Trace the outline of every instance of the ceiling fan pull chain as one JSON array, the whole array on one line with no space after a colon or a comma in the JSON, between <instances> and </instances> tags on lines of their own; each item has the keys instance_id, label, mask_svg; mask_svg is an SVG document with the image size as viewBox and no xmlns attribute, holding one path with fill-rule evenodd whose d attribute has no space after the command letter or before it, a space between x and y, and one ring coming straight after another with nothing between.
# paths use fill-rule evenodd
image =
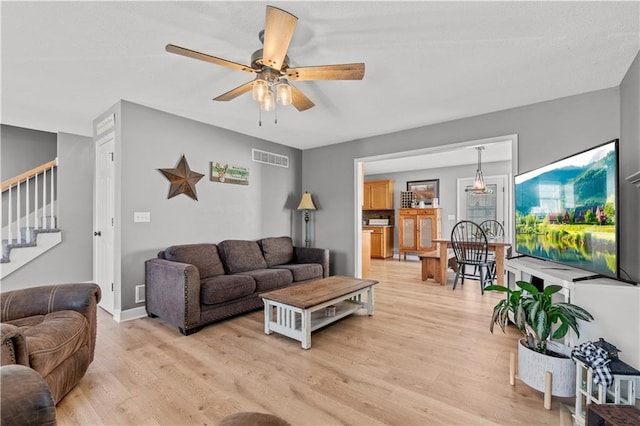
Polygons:
<instances>
[{"instance_id":1,"label":"ceiling fan pull chain","mask_svg":"<svg viewBox=\"0 0 640 426\"><path fill-rule=\"evenodd\" d=\"M274 124L277 124L278 123L277 112L277 108L278 107L274 108L275 119L274 120Z\"/></svg>"},{"instance_id":2,"label":"ceiling fan pull chain","mask_svg":"<svg viewBox=\"0 0 640 426\"><path fill-rule=\"evenodd\" d=\"M262 125L261 118L261 109L258 105L259 117L259 127L263 126Z\"/></svg>"}]
</instances>

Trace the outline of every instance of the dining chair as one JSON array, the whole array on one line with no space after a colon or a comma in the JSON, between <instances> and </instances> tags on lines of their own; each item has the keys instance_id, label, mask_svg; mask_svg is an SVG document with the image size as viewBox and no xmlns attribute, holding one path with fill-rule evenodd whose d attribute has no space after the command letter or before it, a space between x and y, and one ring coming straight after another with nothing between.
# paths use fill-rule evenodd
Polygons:
<instances>
[{"instance_id":1,"label":"dining chair","mask_svg":"<svg viewBox=\"0 0 640 426\"><path fill-rule=\"evenodd\" d=\"M505 236L503 225L499 222L495 220L486 220L480 223L480 227L488 238L501 238Z\"/></svg>"},{"instance_id":2,"label":"dining chair","mask_svg":"<svg viewBox=\"0 0 640 426\"><path fill-rule=\"evenodd\" d=\"M461 278L461 285L464 285L464 279L467 278L479 281L480 283L481 294L484 294L484 288L492 283L493 275L491 270L495 270L495 259L490 259L488 255L488 243L487 236L479 225L471 221L464 220L457 223L454 227L451 234L451 242L458 266L453 286L454 291L459 278Z\"/></svg>"},{"instance_id":3,"label":"dining chair","mask_svg":"<svg viewBox=\"0 0 640 426\"><path fill-rule=\"evenodd\" d=\"M505 234L503 225L499 222L495 220L490 219L484 221L479 224L481 228L489 240L498 238L503 239ZM489 259L495 260L496 255L494 251L489 251ZM492 276L492 280L496 278L495 263L494 267L491 272ZM509 249L510 253L510 247Z\"/></svg>"}]
</instances>

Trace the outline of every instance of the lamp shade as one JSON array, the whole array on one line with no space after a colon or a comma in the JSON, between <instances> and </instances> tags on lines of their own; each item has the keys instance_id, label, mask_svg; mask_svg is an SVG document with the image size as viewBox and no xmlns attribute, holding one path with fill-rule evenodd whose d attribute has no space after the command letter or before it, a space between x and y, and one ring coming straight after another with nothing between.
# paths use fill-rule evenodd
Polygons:
<instances>
[{"instance_id":1,"label":"lamp shade","mask_svg":"<svg viewBox=\"0 0 640 426\"><path fill-rule=\"evenodd\" d=\"M268 91L268 83L264 80L257 77L253 84L252 93L252 99L258 102L263 102L264 99Z\"/></svg>"},{"instance_id":2,"label":"lamp shade","mask_svg":"<svg viewBox=\"0 0 640 426\"><path fill-rule=\"evenodd\" d=\"M316 208L311 197L311 195L309 192L305 192L303 195L301 200L297 208L297 210L316 210Z\"/></svg>"},{"instance_id":3,"label":"lamp shade","mask_svg":"<svg viewBox=\"0 0 640 426\"><path fill-rule=\"evenodd\" d=\"M292 101L292 92L291 87L288 83L287 78L281 78L276 86L276 99L278 104L285 106L291 105Z\"/></svg>"},{"instance_id":4,"label":"lamp shade","mask_svg":"<svg viewBox=\"0 0 640 426\"><path fill-rule=\"evenodd\" d=\"M264 96L264 97L260 103L260 106L262 110L267 111L273 111L275 107L274 95L272 91L273 90L268 89Z\"/></svg>"}]
</instances>

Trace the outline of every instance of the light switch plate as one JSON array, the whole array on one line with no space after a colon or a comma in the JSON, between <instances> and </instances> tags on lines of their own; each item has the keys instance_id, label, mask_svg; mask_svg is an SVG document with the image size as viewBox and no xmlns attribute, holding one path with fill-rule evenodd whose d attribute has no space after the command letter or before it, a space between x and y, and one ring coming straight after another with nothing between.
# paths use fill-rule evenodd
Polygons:
<instances>
[{"instance_id":1,"label":"light switch plate","mask_svg":"<svg viewBox=\"0 0 640 426\"><path fill-rule=\"evenodd\" d=\"M146 222L150 222L150 212L134 212L134 221L135 223Z\"/></svg>"},{"instance_id":2,"label":"light switch plate","mask_svg":"<svg viewBox=\"0 0 640 426\"><path fill-rule=\"evenodd\" d=\"M452 220L454 221L456 220L456 216L452 214L451 214L447 216L448 220Z\"/></svg>"}]
</instances>

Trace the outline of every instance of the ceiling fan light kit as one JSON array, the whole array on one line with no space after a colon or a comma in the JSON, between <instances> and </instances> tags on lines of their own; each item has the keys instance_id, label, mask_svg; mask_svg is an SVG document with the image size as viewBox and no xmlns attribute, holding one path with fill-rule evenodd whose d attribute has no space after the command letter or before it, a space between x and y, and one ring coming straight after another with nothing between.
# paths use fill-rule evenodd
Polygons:
<instances>
[{"instance_id":1,"label":"ceiling fan light kit","mask_svg":"<svg viewBox=\"0 0 640 426\"><path fill-rule=\"evenodd\" d=\"M274 74L268 67L264 67L264 70L258 74L253 82L252 95L252 99L259 103L261 109L265 111L270 111L274 109L274 97L278 105L287 106L292 104L292 92L291 87L286 77L280 77Z\"/></svg>"},{"instance_id":2,"label":"ceiling fan light kit","mask_svg":"<svg viewBox=\"0 0 640 426\"><path fill-rule=\"evenodd\" d=\"M233 89L215 98L214 101L230 101L241 95L251 91L253 100L260 104L260 110L267 111L274 111L277 104L283 106L293 105L298 111L304 111L313 107L314 103L298 89L290 83L290 80L304 81L315 80L362 80L364 76L364 63L343 64L290 68L287 53L297 22L298 18L284 10L271 6L266 6L265 29L260 31L258 36L264 47L254 52L251 58L251 66L241 64L171 44L166 45L166 51L172 53L208 62L241 71L256 74L255 79Z\"/></svg>"}]
</instances>

